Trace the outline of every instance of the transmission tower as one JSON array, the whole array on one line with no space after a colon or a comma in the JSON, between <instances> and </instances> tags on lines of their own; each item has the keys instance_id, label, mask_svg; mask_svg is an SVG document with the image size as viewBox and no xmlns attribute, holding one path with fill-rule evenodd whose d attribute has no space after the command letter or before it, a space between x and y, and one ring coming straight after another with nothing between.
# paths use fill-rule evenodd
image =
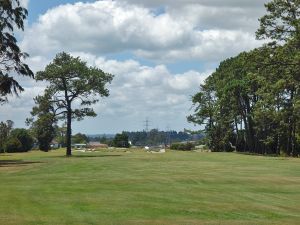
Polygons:
<instances>
[{"instance_id":1,"label":"transmission tower","mask_svg":"<svg viewBox=\"0 0 300 225\"><path fill-rule=\"evenodd\" d=\"M148 133L149 131L149 127L151 122L147 117L146 120L144 122L145 131Z\"/></svg>"}]
</instances>

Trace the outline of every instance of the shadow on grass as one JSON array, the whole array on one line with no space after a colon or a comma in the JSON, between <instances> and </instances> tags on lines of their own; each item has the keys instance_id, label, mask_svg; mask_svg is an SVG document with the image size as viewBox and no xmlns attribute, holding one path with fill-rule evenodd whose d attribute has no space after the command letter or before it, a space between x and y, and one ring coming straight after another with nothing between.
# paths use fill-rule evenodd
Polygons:
<instances>
[{"instance_id":1,"label":"shadow on grass","mask_svg":"<svg viewBox=\"0 0 300 225\"><path fill-rule=\"evenodd\" d=\"M67 155L59 156L52 156L52 158L96 158L111 157L120 157L123 155L115 155L109 154L111 155L79 155L65 156Z\"/></svg>"},{"instance_id":2,"label":"shadow on grass","mask_svg":"<svg viewBox=\"0 0 300 225\"><path fill-rule=\"evenodd\" d=\"M44 162L36 161L31 161L15 160L0 160L0 167L9 167L24 166L34 164L39 164Z\"/></svg>"},{"instance_id":3,"label":"shadow on grass","mask_svg":"<svg viewBox=\"0 0 300 225\"><path fill-rule=\"evenodd\" d=\"M94 158L101 157L99 158L104 157L120 157L123 155L113 155L109 154L111 155L74 155L70 157L73 158L71 157L78 158Z\"/></svg>"},{"instance_id":4,"label":"shadow on grass","mask_svg":"<svg viewBox=\"0 0 300 225\"><path fill-rule=\"evenodd\" d=\"M272 158L278 160L287 160L295 158L299 158L297 157L287 156L272 154L261 154L257 153L243 152L234 152L234 153L242 155L257 156L269 158Z\"/></svg>"}]
</instances>

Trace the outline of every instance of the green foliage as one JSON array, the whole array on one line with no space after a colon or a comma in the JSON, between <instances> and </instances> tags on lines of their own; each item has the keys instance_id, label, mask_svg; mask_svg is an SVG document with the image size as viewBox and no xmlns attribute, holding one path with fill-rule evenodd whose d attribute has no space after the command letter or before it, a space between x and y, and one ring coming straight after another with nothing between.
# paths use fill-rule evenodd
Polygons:
<instances>
[{"instance_id":1,"label":"green foliage","mask_svg":"<svg viewBox=\"0 0 300 225\"><path fill-rule=\"evenodd\" d=\"M107 144L109 140L108 139L106 136L101 137L99 138L100 142L100 143Z\"/></svg>"},{"instance_id":2,"label":"green foliage","mask_svg":"<svg viewBox=\"0 0 300 225\"><path fill-rule=\"evenodd\" d=\"M75 58L68 54L63 52L56 55L52 63L46 66L45 70L38 72L36 78L41 81L47 81L49 84L45 91L51 98L51 103L54 109L55 117L58 119L66 120L67 124L66 136L67 156L71 156L71 125L73 119L81 120L87 116L95 117L96 114L90 106L98 102L100 97L106 97L110 94L106 86L106 85L112 81L113 76L95 67L90 67L78 57ZM74 104L75 100L80 106L74 110Z\"/></svg>"},{"instance_id":3,"label":"green foliage","mask_svg":"<svg viewBox=\"0 0 300 225\"><path fill-rule=\"evenodd\" d=\"M249 52L242 53L235 57L223 61L215 72L201 85L200 92L193 97L193 103L195 107L195 113L188 117L189 121L197 124L204 125L209 147L214 151L245 151L262 154L279 154L283 151L286 155L295 156L300 155L300 143L298 138L300 131L300 116L299 111L300 93L299 66L300 54L300 2L295 0L274 0L266 4L268 13L261 20L260 28L257 32L257 37L262 39L267 38L275 41Z\"/></svg>"},{"instance_id":4,"label":"green foliage","mask_svg":"<svg viewBox=\"0 0 300 225\"><path fill-rule=\"evenodd\" d=\"M20 6L19 0L1 0L0 5L0 41L1 45L0 50L0 103L7 100L5 96L13 93L18 94L18 92L24 90L20 84L16 81L14 77L9 75L11 73L15 73L20 75L25 76L33 77L33 73L27 65L21 61L29 55L21 51L17 44L17 40L14 34L15 29L24 30L24 21L27 16L27 10Z\"/></svg>"},{"instance_id":5,"label":"green foliage","mask_svg":"<svg viewBox=\"0 0 300 225\"><path fill-rule=\"evenodd\" d=\"M67 128L64 126L66 125L64 125L60 127L56 125L55 128L55 132L56 134L55 139L59 144L62 147L66 147L66 134Z\"/></svg>"},{"instance_id":6,"label":"green foliage","mask_svg":"<svg viewBox=\"0 0 300 225\"><path fill-rule=\"evenodd\" d=\"M125 132L128 136L133 145L140 146L152 146L168 144L171 142L179 142L184 141L193 140L193 138L197 138L197 139L201 138L201 135L197 134L192 135L186 132L168 131L160 131L156 129L153 129L148 132L144 131L130 132Z\"/></svg>"},{"instance_id":7,"label":"green foliage","mask_svg":"<svg viewBox=\"0 0 300 225\"><path fill-rule=\"evenodd\" d=\"M39 145L39 149L46 152L50 150L50 145L54 138L56 133L55 134L55 129L53 125L53 117L50 115L44 115L36 121L35 126L36 137Z\"/></svg>"},{"instance_id":8,"label":"green foliage","mask_svg":"<svg viewBox=\"0 0 300 225\"><path fill-rule=\"evenodd\" d=\"M75 143L78 144L87 144L89 141L88 137L84 134L78 133L73 136L72 137L72 143L75 144Z\"/></svg>"},{"instance_id":9,"label":"green foliage","mask_svg":"<svg viewBox=\"0 0 300 225\"><path fill-rule=\"evenodd\" d=\"M295 38L300 39L300 4L299 0L274 0L264 5L267 10L267 14L260 19L260 27L256 34L258 38L262 39L266 39L270 38L274 40L284 41L288 41Z\"/></svg>"},{"instance_id":10,"label":"green foliage","mask_svg":"<svg viewBox=\"0 0 300 225\"><path fill-rule=\"evenodd\" d=\"M23 152L23 149L22 144L18 138L16 137L10 137L5 143L5 149L7 153Z\"/></svg>"},{"instance_id":11,"label":"green foliage","mask_svg":"<svg viewBox=\"0 0 300 225\"><path fill-rule=\"evenodd\" d=\"M24 129L17 128L17 129L12 130L10 134L9 141L11 144L11 146L10 147L14 145L18 147L18 148L14 150L10 148L9 152L10 151L19 152L27 152L32 149L34 141L28 130ZM19 146L17 141L15 140L18 140L21 145ZM7 149L6 149L7 151L9 150Z\"/></svg>"},{"instance_id":12,"label":"green foliage","mask_svg":"<svg viewBox=\"0 0 300 225\"><path fill-rule=\"evenodd\" d=\"M191 143L192 142L189 142L185 143L172 143L170 147L170 149L175 150L186 151L190 151L194 149L195 148L195 144Z\"/></svg>"},{"instance_id":13,"label":"green foliage","mask_svg":"<svg viewBox=\"0 0 300 225\"><path fill-rule=\"evenodd\" d=\"M130 146L128 139L128 135L123 132L122 134L116 134L115 138L114 138L112 143L114 147L125 148L129 148Z\"/></svg>"},{"instance_id":14,"label":"green foliage","mask_svg":"<svg viewBox=\"0 0 300 225\"><path fill-rule=\"evenodd\" d=\"M34 99L36 106L34 107L33 108L31 113L32 117L27 119L27 124L30 125L34 135L38 141L39 149L46 152L50 150L50 146L52 141L56 135L56 124L57 120L55 116L55 110L51 101L51 97L47 91L44 96L38 96Z\"/></svg>"},{"instance_id":15,"label":"green foliage","mask_svg":"<svg viewBox=\"0 0 300 225\"><path fill-rule=\"evenodd\" d=\"M13 121L9 120L5 122L0 122L0 153L3 152L5 152L5 145L8 138L13 127Z\"/></svg>"}]
</instances>

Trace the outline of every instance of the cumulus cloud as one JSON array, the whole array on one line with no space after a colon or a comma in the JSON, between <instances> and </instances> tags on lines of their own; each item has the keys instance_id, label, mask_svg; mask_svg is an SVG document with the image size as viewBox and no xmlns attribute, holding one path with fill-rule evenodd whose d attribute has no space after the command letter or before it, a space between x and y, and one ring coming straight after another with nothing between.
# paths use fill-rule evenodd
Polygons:
<instances>
[{"instance_id":1,"label":"cumulus cloud","mask_svg":"<svg viewBox=\"0 0 300 225\"><path fill-rule=\"evenodd\" d=\"M249 50L254 48L258 46L258 42L255 40L251 34L240 31L216 30L207 30L203 31L194 33L194 38L198 44L197 45L187 46L186 48L170 49L169 51L159 50L155 51L141 50L137 50L136 53L138 56L150 59L154 61L161 60L165 62L170 62L178 60L193 59L198 59L202 61L216 62L221 61L226 58L233 56L243 50Z\"/></svg>"},{"instance_id":2,"label":"cumulus cloud","mask_svg":"<svg viewBox=\"0 0 300 225\"><path fill-rule=\"evenodd\" d=\"M264 2L261 0L221 0L155 0L149 1L127 0L128 3L152 8L155 12L157 8L161 10L160 11L168 13L178 20L183 19L188 20L204 29L219 28L224 29L224 28L236 30L243 29L252 32L257 28L258 22L258 18L264 14ZM122 0L116 0L120 2L125 2Z\"/></svg>"},{"instance_id":3,"label":"cumulus cloud","mask_svg":"<svg viewBox=\"0 0 300 225\"><path fill-rule=\"evenodd\" d=\"M29 0L20 0L21 7L22 6L26 8L28 8L29 2Z\"/></svg>"},{"instance_id":4,"label":"cumulus cloud","mask_svg":"<svg viewBox=\"0 0 300 225\"><path fill-rule=\"evenodd\" d=\"M0 121L2 121L11 120L15 122L16 127L24 127L25 125L25 120L30 117L30 112L34 104L34 102L33 98L38 95L42 94L44 90L44 86L43 85L33 86L33 85L32 81L28 80L22 83L23 86L25 83L25 91L19 94L21 95L17 96L7 96L9 101L9 102L2 105L0 105L1 109L0 112Z\"/></svg>"},{"instance_id":5,"label":"cumulus cloud","mask_svg":"<svg viewBox=\"0 0 300 225\"><path fill-rule=\"evenodd\" d=\"M260 0L250 0L252 1L246 0L225 0L227 1L221 0L153 0L149 1L131 0L126 0L126 2L131 3L137 4L138 5L142 5L148 7L158 7L163 5L169 7L179 7L187 5L196 4L198 4L206 6L221 7L233 7L254 8L259 8L264 3ZM122 0L116 0L119 1L124 1Z\"/></svg>"},{"instance_id":6,"label":"cumulus cloud","mask_svg":"<svg viewBox=\"0 0 300 225\"><path fill-rule=\"evenodd\" d=\"M110 87L110 96L102 101L96 108L99 115L100 124L107 122L107 117L115 121L108 126L115 126L115 129L120 129L120 127L125 127L129 129L141 129L142 120L148 117L152 118L154 127L159 126L164 130L167 124L172 122L174 129L182 129L182 123L186 124L186 116L189 112L191 96L198 90L199 85L207 76L210 72L201 73L194 71L190 71L180 74L173 74L163 65L159 65L152 67L142 65L136 61L132 60L119 61L115 60L106 60L105 58L93 56L85 53L73 53L74 55L79 56L90 64L99 67L105 71L115 75L114 79Z\"/></svg>"},{"instance_id":7,"label":"cumulus cloud","mask_svg":"<svg viewBox=\"0 0 300 225\"><path fill-rule=\"evenodd\" d=\"M237 53L242 50L248 50L259 45L253 34L253 17L257 21L256 17L250 16L249 9L240 7L226 8L213 7L206 1L206 5L192 1L180 8L171 8L159 14L146 7L119 1L104 0L91 3L81 3L63 5L47 11L27 32L22 43L23 49L33 55L43 55L63 50L68 51L85 51L95 54L116 53L130 51L139 56L159 62L166 62L180 60L187 57L202 60L218 60ZM32 40L35 40L33 45Z\"/></svg>"},{"instance_id":8,"label":"cumulus cloud","mask_svg":"<svg viewBox=\"0 0 300 225\"><path fill-rule=\"evenodd\" d=\"M103 57L98 57L89 53L77 52L73 52L72 56L78 56L92 66L99 67L104 71L115 75L113 82L109 85L110 97L103 99L94 107L99 117L95 118L78 123L74 123L74 132L78 131L82 131L82 127L89 127L88 132L91 133L104 132L109 129L112 132L119 132L124 129L133 130L142 129L142 122L146 117L150 117L153 122L153 128L165 129L168 123L172 124L173 129L182 129L182 124L186 124L186 116L189 112L191 95L197 91L200 83L205 79L210 72L200 73L196 71L188 71L184 73L177 74L171 73L165 65L149 66L145 66L134 60L129 59L123 61L113 60L109 60ZM25 86L26 91L21 94L19 98L11 96L9 104L3 105L0 115L0 120L11 119L15 121L17 126L24 126L25 119L31 115L29 113L34 104L33 98L39 94L42 94L46 84L27 79L21 81ZM30 62L34 64L38 62L45 66L51 60L40 58L32 58ZM37 67L38 70L43 69Z\"/></svg>"}]
</instances>

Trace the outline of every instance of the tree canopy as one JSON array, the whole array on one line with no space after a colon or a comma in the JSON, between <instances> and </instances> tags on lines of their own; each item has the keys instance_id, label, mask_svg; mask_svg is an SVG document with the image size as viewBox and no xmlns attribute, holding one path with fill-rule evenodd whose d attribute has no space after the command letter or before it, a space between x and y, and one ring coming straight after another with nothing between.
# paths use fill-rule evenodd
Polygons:
<instances>
[{"instance_id":1,"label":"tree canopy","mask_svg":"<svg viewBox=\"0 0 300 225\"><path fill-rule=\"evenodd\" d=\"M71 124L73 119L82 120L84 117L89 116L95 117L96 114L91 106L99 101L99 97L106 97L110 94L106 86L106 85L112 81L113 75L104 72L99 68L87 66L86 62L82 61L79 57L74 57L64 52L56 55L52 63L46 66L45 70L37 73L36 79L45 81L49 84L46 89L46 93L51 96L50 102L54 108L54 112L57 119L67 120L67 152L67 156L71 156Z\"/></svg>"},{"instance_id":2,"label":"tree canopy","mask_svg":"<svg viewBox=\"0 0 300 225\"><path fill-rule=\"evenodd\" d=\"M30 134L28 130L19 128L17 128L12 130L8 139L6 143L6 151L9 152L27 152L32 149L34 143L34 139L33 138Z\"/></svg>"},{"instance_id":3,"label":"tree canopy","mask_svg":"<svg viewBox=\"0 0 300 225\"><path fill-rule=\"evenodd\" d=\"M89 138L84 134L80 133L76 133L78 134L73 135L71 141L72 139L72 143L75 144L87 144L89 142Z\"/></svg>"},{"instance_id":4,"label":"tree canopy","mask_svg":"<svg viewBox=\"0 0 300 225\"><path fill-rule=\"evenodd\" d=\"M278 154L283 153L287 155L296 156L300 154L300 125L299 121L300 97L300 24L300 2L296 0L274 0L266 4L267 14L260 19L260 27L257 32L257 38L264 39L269 39L273 41L261 47L248 52L241 53L237 56L223 61L214 73L206 79L205 83L200 86L200 92L193 96L193 101L195 113L188 117L188 121L204 126L209 146L215 151L245 151L262 154Z\"/></svg>"},{"instance_id":5,"label":"tree canopy","mask_svg":"<svg viewBox=\"0 0 300 225\"><path fill-rule=\"evenodd\" d=\"M34 106L31 112L32 117L27 119L27 122L26 120L27 125L31 125L31 128L38 142L39 148L40 150L45 151L49 151L51 147L51 143L56 135L57 131L56 126L57 128L56 122L57 124L56 112L54 106L51 99L52 97L49 92L46 91L44 95L40 96L38 96L34 99L36 106Z\"/></svg>"},{"instance_id":6,"label":"tree canopy","mask_svg":"<svg viewBox=\"0 0 300 225\"><path fill-rule=\"evenodd\" d=\"M6 122L2 122L1 120L0 125L0 152L5 152L5 145L7 140L9 136L11 131L12 131L14 123L12 122L14 121L8 120Z\"/></svg>"},{"instance_id":7,"label":"tree canopy","mask_svg":"<svg viewBox=\"0 0 300 225\"><path fill-rule=\"evenodd\" d=\"M1 0L0 3L0 101L2 102L6 101L6 95L14 93L17 94L25 89L18 83L13 74L17 74L25 76L33 77L33 73L30 69L28 65L22 61L29 55L26 53L22 52L17 44L17 40L14 34L15 29L24 30L24 21L26 18L28 13L26 9L20 6L20 0Z\"/></svg>"},{"instance_id":8,"label":"tree canopy","mask_svg":"<svg viewBox=\"0 0 300 225\"><path fill-rule=\"evenodd\" d=\"M125 148L129 148L130 146L128 138L128 135L127 134L123 132L124 133L118 134L116 134L115 138L113 140L113 145L114 147Z\"/></svg>"}]
</instances>

